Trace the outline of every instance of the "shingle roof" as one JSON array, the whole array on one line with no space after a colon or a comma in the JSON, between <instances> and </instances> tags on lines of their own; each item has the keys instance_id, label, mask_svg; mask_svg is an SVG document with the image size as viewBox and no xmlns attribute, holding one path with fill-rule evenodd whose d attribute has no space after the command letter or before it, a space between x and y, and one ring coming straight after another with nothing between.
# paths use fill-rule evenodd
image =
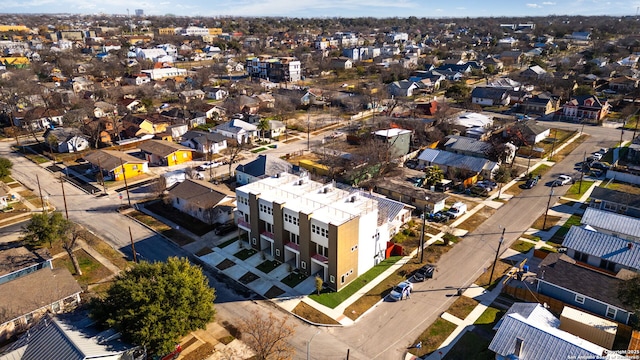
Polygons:
<instances>
[{"instance_id":1,"label":"shingle roof","mask_svg":"<svg viewBox=\"0 0 640 360\"><path fill-rule=\"evenodd\" d=\"M601 187L595 187L592 192L590 196L593 199L603 200L612 203L622 204L627 206L636 208L640 208L640 196L633 194L616 190L613 190Z\"/></svg>"},{"instance_id":2,"label":"shingle roof","mask_svg":"<svg viewBox=\"0 0 640 360\"><path fill-rule=\"evenodd\" d=\"M16 247L7 249L0 250L0 276L1 276L42 263L51 259L51 257L46 249L38 250L33 252L24 247Z\"/></svg>"},{"instance_id":3,"label":"shingle roof","mask_svg":"<svg viewBox=\"0 0 640 360\"><path fill-rule=\"evenodd\" d=\"M189 131L182 136L183 142L190 141L195 143L204 145L208 142L215 143L220 143L228 139L223 135L218 133L212 132L193 131Z\"/></svg>"},{"instance_id":4,"label":"shingle roof","mask_svg":"<svg viewBox=\"0 0 640 360\"><path fill-rule=\"evenodd\" d=\"M486 154L492 147L489 143L475 139L470 138L462 136L452 135L446 137L446 141L444 145L449 151L454 152L460 151L477 153L480 154Z\"/></svg>"},{"instance_id":5,"label":"shingle roof","mask_svg":"<svg viewBox=\"0 0 640 360\"><path fill-rule=\"evenodd\" d=\"M293 169L293 165L292 164L277 157L261 154L254 160L246 164L241 164L236 167L236 171L238 171L255 177L268 176L273 176L279 173L286 172L291 173Z\"/></svg>"},{"instance_id":6,"label":"shingle roof","mask_svg":"<svg viewBox=\"0 0 640 360\"><path fill-rule=\"evenodd\" d=\"M82 292L82 290L76 281L66 268L54 269L53 270L47 267L0 285L0 303L4 309L0 314L0 324L7 322L63 299L78 293Z\"/></svg>"},{"instance_id":7,"label":"shingle roof","mask_svg":"<svg viewBox=\"0 0 640 360\"><path fill-rule=\"evenodd\" d=\"M495 162L487 159L444 151L430 149L426 149L418 158L420 160L429 161L433 164L473 171L478 173L484 170L492 170L498 164ZM437 152L434 159L434 152Z\"/></svg>"},{"instance_id":8,"label":"shingle roof","mask_svg":"<svg viewBox=\"0 0 640 360\"><path fill-rule=\"evenodd\" d=\"M590 230L577 226L572 226L566 235L562 244L565 247L603 259L634 269L640 270L640 244L631 242L622 238ZM631 243L631 248L628 247Z\"/></svg>"},{"instance_id":9,"label":"shingle roof","mask_svg":"<svg viewBox=\"0 0 640 360\"><path fill-rule=\"evenodd\" d=\"M123 164L131 163L138 164L146 163L148 161L139 159L133 156L126 153L120 151L110 150L98 150L84 156L84 159L96 166L100 166L104 170L111 171L121 166L121 159Z\"/></svg>"},{"instance_id":10,"label":"shingle roof","mask_svg":"<svg viewBox=\"0 0 640 360\"><path fill-rule=\"evenodd\" d=\"M205 181L189 179L187 179L174 187L169 192L171 197L179 198L186 201L192 205L205 209L213 208L218 205L226 199L227 195L216 190L213 184Z\"/></svg>"},{"instance_id":11,"label":"shingle roof","mask_svg":"<svg viewBox=\"0 0 640 360\"><path fill-rule=\"evenodd\" d=\"M162 157L167 157L177 151L194 151L186 146L163 140L157 140L153 139L148 141L140 143L138 147L142 151Z\"/></svg>"},{"instance_id":12,"label":"shingle roof","mask_svg":"<svg viewBox=\"0 0 640 360\"><path fill-rule=\"evenodd\" d=\"M623 280L575 264L574 260L563 254L554 253L549 255L540 263L540 270L537 275L538 281L543 281L569 290L577 294L581 294L586 296L617 307L621 309L629 308L621 302L616 294L619 286Z\"/></svg>"},{"instance_id":13,"label":"shingle roof","mask_svg":"<svg viewBox=\"0 0 640 360\"><path fill-rule=\"evenodd\" d=\"M595 344L552 326L545 322L540 322L535 318L527 318L517 313L512 313L504 317L500 326L488 348L497 354L506 358L515 355L517 339L522 340L522 346L519 357L512 357L516 359L539 360L581 358L593 358L603 355L605 349Z\"/></svg>"},{"instance_id":14,"label":"shingle roof","mask_svg":"<svg viewBox=\"0 0 640 360\"><path fill-rule=\"evenodd\" d=\"M507 96L508 90L503 88L487 87L477 87L472 90L471 96L477 98L482 98L500 100L504 99Z\"/></svg>"},{"instance_id":15,"label":"shingle roof","mask_svg":"<svg viewBox=\"0 0 640 360\"><path fill-rule=\"evenodd\" d=\"M581 223L592 227L606 230L614 233L627 235L635 237L640 237L640 219L595 208L589 207L585 211L581 220Z\"/></svg>"}]
</instances>

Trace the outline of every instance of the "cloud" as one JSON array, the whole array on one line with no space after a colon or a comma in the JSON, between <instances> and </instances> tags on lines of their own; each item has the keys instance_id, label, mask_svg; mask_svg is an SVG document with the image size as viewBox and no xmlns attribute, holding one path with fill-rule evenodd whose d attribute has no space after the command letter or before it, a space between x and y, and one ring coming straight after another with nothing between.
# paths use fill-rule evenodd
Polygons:
<instances>
[{"instance_id":1,"label":"cloud","mask_svg":"<svg viewBox=\"0 0 640 360\"><path fill-rule=\"evenodd\" d=\"M526 6L530 8L542 8L542 6L536 3L527 3Z\"/></svg>"},{"instance_id":2,"label":"cloud","mask_svg":"<svg viewBox=\"0 0 640 360\"><path fill-rule=\"evenodd\" d=\"M557 4L554 2L550 2L546 1L548 2L542 2L542 5L548 6L552 6Z\"/></svg>"}]
</instances>

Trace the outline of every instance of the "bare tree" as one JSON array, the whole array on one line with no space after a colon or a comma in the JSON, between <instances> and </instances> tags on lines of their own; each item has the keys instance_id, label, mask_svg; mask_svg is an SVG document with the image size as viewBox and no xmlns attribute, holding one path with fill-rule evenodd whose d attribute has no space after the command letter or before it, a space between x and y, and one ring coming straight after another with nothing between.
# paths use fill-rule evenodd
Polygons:
<instances>
[{"instance_id":1,"label":"bare tree","mask_svg":"<svg viewBox=\"0 0 640 360\"><path fill-rule=\"evenodd\" d=\"M227 147L224 151L229 158L228 163L228 171L230 178L232 175L232 166L240 157L241 152L246 149L247 143L243 141L238 141L235 139L227 140Z\"/></svg>"},{"instance_id":2,"label":"bare tree","mask_svg":"<svg viewBox=\"0 0 640 360\"><path fill-rule=\"evenodd\" d=\"M287 324L286 317L278 318L270 312L266 317L259 312L254 310L251 314L241 322L239 327L242 334L242 340L256 353L255 358L259 360L278 360L291 359L294 353L294 348L286 341L294 335L295 325Z\"/></svg>"},{"instance_id":3,"label":"bare tree","mask_svg":"<svg viewBox=\"0 0 640 360\"><path fill-rule=\"evenodd\" d=\"M83 274L78 261L77 257L75 255L74 251L79 242L83 238L88 238L86 235L86 230L79 225L72 222L67 219L62 225L62 231L63 235L61 238L62 243L62 247L67 253L69 257L72 262L75 271L78 276L82 276Z\"/></svg>"}]
</instances>

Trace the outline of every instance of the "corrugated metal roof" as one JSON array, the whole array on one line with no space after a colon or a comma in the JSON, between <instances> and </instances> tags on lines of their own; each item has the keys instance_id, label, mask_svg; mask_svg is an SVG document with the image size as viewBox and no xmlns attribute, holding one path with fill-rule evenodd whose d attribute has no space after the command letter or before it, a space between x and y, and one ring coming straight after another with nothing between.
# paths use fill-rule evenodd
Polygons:
<instances>
[{"instance_id":1,"label":"corrugated metal roof","mask_svg":"<svg viewBox=\"0 0 640 360\"><path fill-rule=\"evenodd\" d=\"M515 355L517 339L522 340L522 347L519 355L519 359L536 360L563 359L583 357L587 359L602 355L606 349L573 335L544 323L538 323L534 318L525 318L519 314L505 315L501 325L489 346L490 350L501 356Z\"/></svg>"},{"instance_id":2,"label":"corrugated metal roof","mask_svg":"<svg viewBox=\"0 0 640 360\"><path fill-rule=\"evenodd\" d=\"M465 169L476 172L481 172L485 169L492 169L496 164L495 162L482 158L452 153L451 152L441 151L432 162L433 164Z\"/></svg>"},{"instance_id":3,"label":"corrugated metal roof","mask_svg":"<svg viewBox=\"0 0 640 360\"><path fill-rule=\"evenodd\" d=\"M376 194L372 194L367 192L360 192L361 195L374 200L377 202L378 210L378 223L379 225L385 222L390 222L406 207L413 208L413 207L397 201L390 199L384 197Z\"/></svg>"},{"instance_id":4,"label":"corrugated metal roof","mask_svg":"<svg viewBox=\"0 0 640 360\"><path fill-rule=\"evenodd\" d=\"M418 160L420 160L431 163L437 157L440 152L439 150L431 149L426 149L418 156Z\"/></svg>"},{"instance_id":5,"label":"corrugated metal roof","mask_svg":"<svg viewBox=\"0 0 640 360\"><path fill-rule=\"evenodd\" d=\"M453 152L459 151L470 152L481 154L487 153L491 148L490 144L479 140L466 137L462 136L457 136L453 135L447 137L447 140L444 146L450 151Z\"/></svg>"},{"instance_id":6,"label":"corrugated metal roof","mask_svg":"<svg viewBox=\"0 0 640 360\"><path fill-rule=\"evenodd\" d=\"M634 243L624 239L606 234L588 230L577 226L572 226L566 235L562 245L568 248L593 256L611 261L630 268L640 270L640 244ZM633 245L629 248L629 244Z\"/></svg>"},{"instance_id":7,"label":"corrugated metal roof","mask_svg":"<svg viewBox=\"0 0 640 360\"><path fill-rule=\"evenodd\" d=\"M581 223L583 224L613 232L613 233L629 235L635 237L640 237L640 219L590 207L585 210Z\"/></svg>"}]
</instances>

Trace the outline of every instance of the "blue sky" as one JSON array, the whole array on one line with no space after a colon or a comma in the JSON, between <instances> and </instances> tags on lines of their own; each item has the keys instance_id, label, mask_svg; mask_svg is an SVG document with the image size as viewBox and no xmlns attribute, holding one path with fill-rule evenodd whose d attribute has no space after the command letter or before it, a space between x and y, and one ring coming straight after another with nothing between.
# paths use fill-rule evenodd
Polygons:
<instances>
[{"instance_id":1,"label":"blue sky","mask_svg":"<svg viewBox=\"0 0 640 360\"><path fill-rule=\"evenodd\" d=\"M187 0L183 1L169 0L143 1L129 0L5 0L0 3L0 13L91 13L126 14L128 8L132 15L135 9L143 9L148 15L161 15L170 14L186 16L275 16L302 17L405 17L412 16L432 18L449 17L525 16L566 15L635 15L640 4L640 0L622 1L590 0L462 0L454 1L432 0L204 0Z\"/></svg>"}]
</instances>

